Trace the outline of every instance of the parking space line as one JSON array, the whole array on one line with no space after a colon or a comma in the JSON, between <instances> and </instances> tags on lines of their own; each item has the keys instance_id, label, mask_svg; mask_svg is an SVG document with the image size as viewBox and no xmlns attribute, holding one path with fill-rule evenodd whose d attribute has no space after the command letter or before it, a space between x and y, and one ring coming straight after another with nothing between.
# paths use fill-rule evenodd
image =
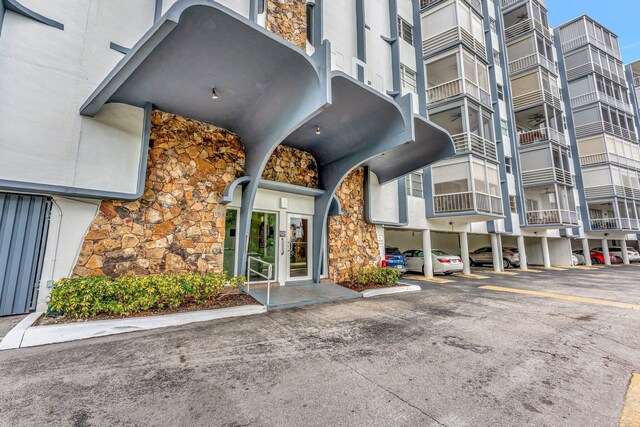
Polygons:
<instances>
[{"instance_id":1,"label":"parking space line","mask_svg":"<svg viewBox=\"0 0 640 427\"><path fill-rule=\"evenodd\" d=\"M550 298L583 303L607 306L611 307L635 310L640 310L640 305L592 298L560 294L544 292L522 289L501 287L488 285L489 286L481 286L480 289L512 293L529 295Z\"/></svg>"},{"instance_id":2,"label":"parking space line","mask_svg":"<svg viewBox=\"0 0 640 427\"><path fill-rule=\"evenodd\" d=\"M436 283L449 283L453 282L453 280L435 277L433 278L427 278L423 276L407 276L404 278L411 280L416 280L429 282Z\"/></svg>"},{"instance_id":3,"label":"parking space line","mask_svg":"<svg viewBox=\"0 0 640 427\"><path fill-rule=\"evenodd\" d=\"M520 273L504 271L497 272L497 271L490 270L485 272L488 274L492 274L507 275L517 275Z\"/></svg>"},{"instance_id":4,"label":"parking space line","mask_svg":"<svg viewBox=\"0 0 640 427\"><path fill-rule=\"evenodd\" d=\"M542 273L542 271L541 270L531 269L521 269L520 272L529 273Z\"/></svg>"},{"instance_id":5,"label":"parking space line","mask_svg":"<svg viewBox=\"0 0 640 427\"><path fill-rule=\"evenodd\" d=\"M490 276L485 276L474 274L458 274L454 276L457 277L461 277L475 279L488 279L489 277Z\"/></svg>"},{"instance_id":6,"label":"parking space line","mask_svg":"<svg viewBox=\"0 0 640 427\"><path fill-rule=\"evenodd\" d=\"M619 425L619 427L636 427L640 426L640 373L633 373L630 380L622 414Z\"/></svg>"},{"instance_id":7,"label":"parking space line","mask_svg":"<svg viewBox=\"0 0 640 427\"><path fill-rule=\"evenodd\" d=\"M596 270L600 269L599 267L582 265L578 265L576 266L569 267L572 269L587 270Z\"/></svg>"}]
</instances>

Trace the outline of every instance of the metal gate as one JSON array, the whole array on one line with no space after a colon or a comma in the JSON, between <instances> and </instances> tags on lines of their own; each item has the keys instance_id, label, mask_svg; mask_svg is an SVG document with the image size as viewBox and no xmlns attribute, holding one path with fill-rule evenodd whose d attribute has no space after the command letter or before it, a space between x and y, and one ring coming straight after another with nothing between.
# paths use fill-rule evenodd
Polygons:
<instances>
[{"instance_id":1,"label":"metal gate","mask_svg":"<svg viewBox=\"0 0 640 427\"><path fill-rule=\"evenodd\" d=\"M51 200L44 197L8 194L0 193L0 316L26 313L35 308L38 284L41 275L51 204Z\"/></svg>"}]
</instances>

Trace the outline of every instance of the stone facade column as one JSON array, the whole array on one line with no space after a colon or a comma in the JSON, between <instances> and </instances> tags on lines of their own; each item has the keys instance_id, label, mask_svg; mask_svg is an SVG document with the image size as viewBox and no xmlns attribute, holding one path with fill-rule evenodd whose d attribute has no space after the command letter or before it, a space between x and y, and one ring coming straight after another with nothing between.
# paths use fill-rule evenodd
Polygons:
<instances>
[{"instance_id":1,"label":"stone facade column","mask_svg":"<svg viewBox=\"0 0 640 427\"><path fill-rule=\"evenodd\" d=\"M471 273L470 267L469 254L468 235L467 232L459 232L460 241L461 257L463 264L463 274L467 275Z\"/></svg>"},{"instance_id":2,"label":"stone facade column","mask_svg":"<svg viewBox=\"0 0 640 427\"><path fill-rule=\"evenodd\" d=\"M621 242L621 250L622 254L623 264L628 265L630 264L629 256L627 250L627 244L626 239L622 239Z\"/></svg>"},{"instance_id":3,"label":"stone facade column","mask_svg":"<svg viewBox=\"0 0 640 427\"><path fill-rule=\"evenodd\" d=\"M502 261L503 259L502 254L498 240L499 235L495 234L490 234L491 243L493 260L493 266L495 272L502 272Z\"/></svg>"},{"instance_id":4,"label":"stone facade column","mask_svg":"<svg viewBox=\"0 0 640 427\"><path fill-rule=\"evenodd\" d=\"M592 264L590 253L590 249L588 239L584 238L586 239L582 239L581 244L582 242L582 248L585 259L585 265L587 266L591 266Z\"/></svg>"},{"instance_id":5,"label":"stone facade column","mask_svg":"<svg viewBox=\"0 0 640 427\"><path fill-rule=\"evenodd\" d=\"M609 250L608 244L608 240L606 238L601 240L602 252L603 252L604 260L604 264L607 265L611 265L610 255Z\"/></svg>"},{"instance_id":6,"label":"stone facade column","mask_svg":"<svg viewBox=\"0 0 640 427\"><path fill-rule=\"evenodd\" d=\"M527 270L528 268L526 249L524 236L519 235L521 236L517 236L517 244L520 261L520 269L523 270Z\"/></svg>"},{"instance_id":7,"label":"stone facade column","mask_svg":"<svg viewBox=\"0 0 640 427\"><path fill-rule=\"evenodd\" d=\"M547 268L551 267L551 263L550 258L548 243L548 239L545 235L545 237L541 237L541 241L543 258L543 264L545 268Z\"/></svg>"},{"instance_id":8,"label":"stone facade column","mask_svg":"<svg viewBox=\"0 0 640 427\"><path fill-rule=\"evenodd\" d=\"M433 265L431 253L432 249L431 241L430 230L423 230L422 233L424 264L423 271L424 269L424 276L427 278L433 278Z\"/></svg>"}]
</instances>

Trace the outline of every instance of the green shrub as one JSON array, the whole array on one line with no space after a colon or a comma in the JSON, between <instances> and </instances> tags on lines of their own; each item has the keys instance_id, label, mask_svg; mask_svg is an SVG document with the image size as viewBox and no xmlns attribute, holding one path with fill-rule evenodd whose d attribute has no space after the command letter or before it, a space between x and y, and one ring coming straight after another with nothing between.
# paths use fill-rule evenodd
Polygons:
<instances>
[{"instance_id":1,"label":"green shrub","mask_svg":"<svg viewBox=\"0 0 640 427\"><path fill-rule=\"evenodd\" d=\"M396 285L401 277L401 273L395 269L379 267L375 267L371 268L365 268L358 270L355 276L354 281L359 284L366 285L373 285L390 287Z\"/></svg>"},{"instance_id":2,"label":"green shrub","mask_svg":"<svg viewBox=\"0 0 640 427\"><path fill-rule=\"evenodd\" d=\"M234 288L243 283L243 278L227 278L226 273L201 275L197 274L169 274L146 276L127 276L118 278L96 277L61 279L56 283L51 291L48 306L48 313L58 313L67 317L86 318L102 314L126 316L143 311L170 308L174 309L189 303L202 303L214 299L229 285Z\"/></svg>"}]
</instances>

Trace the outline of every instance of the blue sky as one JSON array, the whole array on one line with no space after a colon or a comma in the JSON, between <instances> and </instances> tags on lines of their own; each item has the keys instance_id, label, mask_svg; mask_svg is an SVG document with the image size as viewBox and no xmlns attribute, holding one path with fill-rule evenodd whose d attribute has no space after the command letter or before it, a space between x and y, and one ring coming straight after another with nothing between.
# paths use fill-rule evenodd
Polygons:
<instances>
[{"instance_id":1,"label":"blue sky","mask_svg":"<svg viewBox=\"0 0 640 427\"><path fill-rule=\"evenodd\" d=\"M622 53L623 61L627 63L640 59L640 0L546 0L549 11L549 23L554 27L581 15L585 14L590 16L597 21L619 36L619 40Z\"/></svg>"}]
</instances>

